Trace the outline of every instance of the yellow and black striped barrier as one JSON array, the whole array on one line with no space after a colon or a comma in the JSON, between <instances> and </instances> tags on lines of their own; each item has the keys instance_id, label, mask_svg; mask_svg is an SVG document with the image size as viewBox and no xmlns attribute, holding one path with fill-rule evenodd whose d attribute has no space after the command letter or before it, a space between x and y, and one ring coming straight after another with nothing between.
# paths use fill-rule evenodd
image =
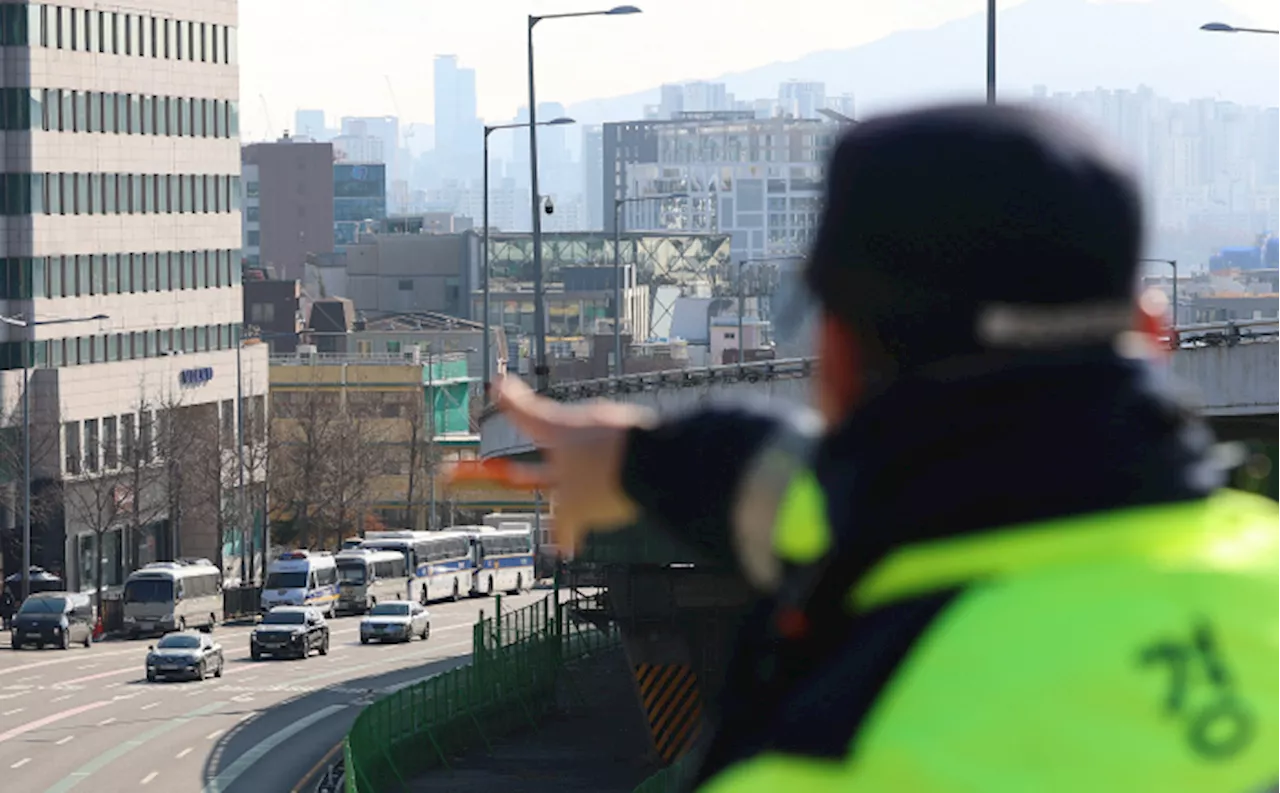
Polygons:
<instances>
[{"instance_id":1,"label":"yellow and black striped barrier","mask_svg":"<svg viewBox=\"0 0 1280 793\"><path fill-rule=\"evenodd\" d=\"M634 669L641 702L649 723L655 748L665 763L673 763L695 742L701 728L702 707L697 676L688 665L637 664Z\"/></svg>"}]
</instances>

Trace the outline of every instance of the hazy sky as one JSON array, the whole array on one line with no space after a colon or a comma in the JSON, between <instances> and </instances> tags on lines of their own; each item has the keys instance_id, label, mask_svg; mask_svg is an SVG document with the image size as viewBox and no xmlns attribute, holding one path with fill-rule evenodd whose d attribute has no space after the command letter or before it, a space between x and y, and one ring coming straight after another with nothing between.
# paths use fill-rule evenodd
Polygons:
<instances>
[{"instance_id":1,"label":"hazy sky","mask_svg":"<svg viewBox=\"0 0 1280 793\"><path fill-rule=\"evenodd\" d=\"M510 119L527 94L525 15L609 8L614 3L589 0L240 0L242 135L247 141L277 135L293 126L293 112L300 107L320 107L347 115L398 115L407 120L429 123L432 116L432 58L438 54L452 54L477 71L479 114L491 121ZM548 21L536 28L538 99L566 103L646 89L660 83L712 77L821 50L852 47L903 29L926 28L982 11L984 0L635 0L641 15ZM1280 22L1278 0L1223 0L1240 15L1227 22L1273 26ZM1001 0L1001 8L1017 5L1023 0ZM270 125L263 105L270 107Z\"/></svg>"}]
</instances>

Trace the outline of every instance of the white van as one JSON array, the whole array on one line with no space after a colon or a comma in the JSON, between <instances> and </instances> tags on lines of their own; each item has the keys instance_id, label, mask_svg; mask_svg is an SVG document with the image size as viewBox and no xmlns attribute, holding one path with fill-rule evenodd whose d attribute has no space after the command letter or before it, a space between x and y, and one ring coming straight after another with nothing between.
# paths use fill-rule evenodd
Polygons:
<instances>
[{"instance_id":1,"label":"white van","mask_svg":"<svg viewBox=\"0 0 1280 793\"><path fill-rule=\"evenodd\" d=\"M329 618L334 615L339 596L338 571L334 556L326 551L293 550L284 552L270 563L262 593L260 607L262 614L277 606L311 606L320 610Z\"/></svg>"},{"instance_id":2,"label":"white van","mask_svg":"<svg viewBox=\"0 0 1280 793\"><path fill-rule=\"evenodd\" d=\"M152 563L128 575L123 592L123 624L125 632L131 639L146 634L161 634L196 627L210 631L223 616L222 578L220 569L205 559L184 561Z\"/></svg>"}]
</instances>

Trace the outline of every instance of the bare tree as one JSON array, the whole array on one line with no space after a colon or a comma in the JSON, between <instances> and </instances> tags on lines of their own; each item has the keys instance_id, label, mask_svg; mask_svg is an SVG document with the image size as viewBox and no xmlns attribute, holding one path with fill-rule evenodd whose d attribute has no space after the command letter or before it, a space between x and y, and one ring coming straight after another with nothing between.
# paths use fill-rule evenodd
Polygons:
<instances>
[{"instance_id":1,"label":"bare tree","mask_svg":"<svg viewBox=\"0 0 1280 793\"><path fill-rule=\"evenodd\" d=\"M407 450L408 464L405 499L406 503L408 528L415 530L419 528L419 503L422 499L420 491L423 487L423 482L430 476L435 464L434 455L434 440L431 436L430 408L423 399L415 399L414 403L405 407L405 420L407 424Z\"/></svg>"},{"instance_id":2,"label":"bare tree","mask_svg":"<svg viewBox=\"0 0 1280 793\"><path fill-rule=\"evenodd\" d=\"M25 503L23 498L25 457L24 452L24 429L21 402L22 396L20 391L14 408L7 412L0 411L0 505L14 519L12 532L0 527L0 559L7 556L20 561L22 557L22 531ZM30 455L35 477L35 468L40 460L48 458L57 459L60 454L60 440L56 431L41 431L41 427L33 424L31 428ZM42 523L55 515L60 507L60 500L55 488L33 488L30 499L31 521L33 525ZM37 559L38 532L33 532L32 560Z\"/></svg>"},{"instance_id":3,"label":"bare tree","mask_svg":"<svg viewBox=\"0 0 1280 793\"><path fill-rule=\"evenodd\" d=\"M339 424L344 420L337 394L317 389L281 392L275 406L276 411L272 429L274 453L270 458L270 489L282 521L280 540L306 546L317 545L323 541L323 522L332 496L326 485L331 456L337 452L336 439Z\"/></svg>"},{"instance_id":4,"label":"bare tree","mask_svg":"<svg viewBox=\"0 0 1280 793\"><path fill-rule=\"evenodd\" d=\"M363 518L368 506L374 477L382 472L385 449L375 425L372 421L347 414L332 426L332 451L324 470L325 489L330 495L327 522L334 532L335 547L340 547L345 535L360 533L363 528Z\"/></svg>"},{"instance_id":5,"label":"bare tree","mask_svg":"<svg viewBox=\"0 0 1280 793\"><path fill-rule=\"evenodd\" d=\"M103 583L103 539L111 529L122 528L136 502L140 500L139 491L131 491L125 474L100 471L99 450L95 445L84 449L83 455L75 455L69 450L69 459L75 461L60 488L68 520L89 530L92 535L94 606L100 614Z\"/></svg>"}]
</instances>

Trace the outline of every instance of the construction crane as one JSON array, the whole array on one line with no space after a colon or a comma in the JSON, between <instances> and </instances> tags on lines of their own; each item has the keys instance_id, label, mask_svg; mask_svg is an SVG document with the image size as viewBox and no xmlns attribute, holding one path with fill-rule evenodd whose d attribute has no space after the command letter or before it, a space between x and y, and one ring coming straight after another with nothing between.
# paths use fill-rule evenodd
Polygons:
<instances>
[{"instance_id":1,"label":"construction crane","mask_svg":"<svg viewBox=\"0 0 1280 793\"><path fill-rule=\"evenodd\" d=\"M268 103L264 95L260 93L259 97L262 104L265 119L267 123L266 138L264 138L268 141L272 140L274 127L272 122Z\"/></svg>"},{"instance_id":2,"label":"construction crane","mask_svg":"<svg viewBox=\"0 0 1280 793\"><path fill-rule=\"evenodd\" d=\"M391 79L388 75L384 75L395 114L398 120L403 120ZM414 123L409 123L401 134L400 146L404 149L408 149L408 140L413 137L413 131Z\"/></svg>"}]
</instances>

